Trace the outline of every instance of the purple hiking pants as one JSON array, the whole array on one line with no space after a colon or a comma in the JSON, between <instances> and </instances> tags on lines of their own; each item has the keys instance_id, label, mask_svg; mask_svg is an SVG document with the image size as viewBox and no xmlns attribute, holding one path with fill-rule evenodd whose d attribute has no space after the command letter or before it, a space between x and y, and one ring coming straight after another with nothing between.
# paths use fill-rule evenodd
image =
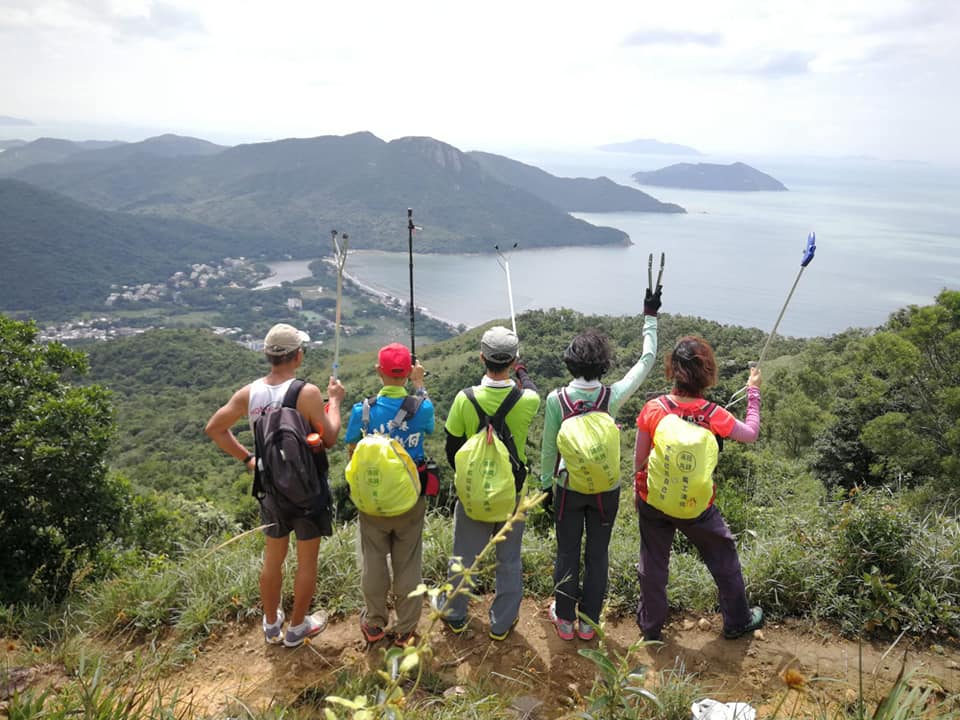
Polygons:
<instances>
[{"instance_id":1,"label":"purple hiking pants","mask_svg":"<svg viewBox=\"0 0 960 720\"><path fill-rule=\"evenodd\" d=\"M691 519L679 519L668 516L638 498L637 505L641 545L637 572L640 585L640 596L637 611L637 622L646 638L658 638L668 613L667 588L669 560L673 540L676 530L680 530L698 550L713 577L719 591L719 603L725 629L743 627L750 622L750 611L747 601L743 577L734 538L719 511L713 504L698 517Z\"/></svg>"}]
</instances>

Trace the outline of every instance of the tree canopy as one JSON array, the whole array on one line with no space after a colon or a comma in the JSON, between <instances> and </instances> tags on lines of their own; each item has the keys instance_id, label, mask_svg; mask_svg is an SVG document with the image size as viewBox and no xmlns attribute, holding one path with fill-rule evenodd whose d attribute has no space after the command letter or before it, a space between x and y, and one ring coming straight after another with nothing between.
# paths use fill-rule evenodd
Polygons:
<instances>
[{"instance_id":1,"label":"tree canopy","mask_svg":"<svg viewBox=\"0 0 960 720\"><path fill-rule=\"evenodd\" d=\"M110 537L126 503L124 485L108 479L105 456L115 429L108 391L98 386L75 386L66 378L86 371L86 356L56 343L45 345L36 343L37 327L0 316L0 443L0 548L0 603L63 597L76 570L83 566Z\"/></svg>"}]
</instances>

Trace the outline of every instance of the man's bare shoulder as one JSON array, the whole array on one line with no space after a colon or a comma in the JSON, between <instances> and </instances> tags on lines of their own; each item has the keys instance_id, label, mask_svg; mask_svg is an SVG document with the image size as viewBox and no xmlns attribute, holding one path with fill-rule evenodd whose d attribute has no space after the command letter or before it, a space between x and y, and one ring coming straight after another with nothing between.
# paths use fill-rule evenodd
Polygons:
<instances>
[{"instance_id":1,"label":"man's bare shoulder","mask_svg":"<svg viewBox=\"0 0 960 720\"><path fill-rule=\"evenodd\" d=\"M311 399L317 398L322 400L323 396L321 389L315 384L310 382L306 382L301 391L301 395Z\"/></svg>"},{"instance_id":2,"label":"man's bare shoulder","mask_svg":"<svg viewBox=\"0 0 960 720\"><path fill-rule=\"evenodd\" d=\"M243 400L245 401L249 399L249 397L253 383L248 383L236 391L232 396L232 400Z\"/></svg>"}]
</instances>

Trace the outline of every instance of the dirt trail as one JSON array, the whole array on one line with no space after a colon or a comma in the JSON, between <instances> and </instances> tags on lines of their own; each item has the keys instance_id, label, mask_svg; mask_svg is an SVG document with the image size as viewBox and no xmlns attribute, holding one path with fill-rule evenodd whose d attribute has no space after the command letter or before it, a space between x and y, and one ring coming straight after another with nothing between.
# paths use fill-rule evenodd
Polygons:
<instances>
[{"instance_id":1,"label":"dirt trail","mask_svg":"<svg viewBox=\"0 0 960 720\"><path fill-rule=\"evenodd\" d=\"M749 702L762 711L786 691L782 673L791 667L808 680L803 702L845 702L858 687L858 644L797 622L769 625L756 635L729 642L719 635L720 616L675 616L664 632L665 645L643 647L632 665L647 665L650 675L682 665L715 700ZM339 670L364 673L381 669L384 641L368 649L360 636L356 617L334 622L309 645L294 650L265 645L259 625L235 625L204 645L195 663L168 678L199 714L231 715L237 703L260 710L274 703L286 705L300 701L316 703L332 688ZM590 691L595 666L576 652L579 647L596 647L597 641L560 641L546 617L546 604L527 599L523 603L520 622L506 642L492 642L486 636L486 603L475 603L470 631L457 637L439 627L430 634L434 653L431 669L449 686L473 683L482 676L505 693L542 701L533 716L554 718L575 707L581 695ZM920 647L903 638L889 653L889 645L867 644L863 645L864 690L874 702L887 692L899 672L904 650L908 648L907 667L916 669L916 681L948 694L960 694L960 647ZM610 623L606 629L608 651L623 653L639 634L630 618ZM428 623L425 611L421 627L425 629Z\"/></svg>"}]
</instances>

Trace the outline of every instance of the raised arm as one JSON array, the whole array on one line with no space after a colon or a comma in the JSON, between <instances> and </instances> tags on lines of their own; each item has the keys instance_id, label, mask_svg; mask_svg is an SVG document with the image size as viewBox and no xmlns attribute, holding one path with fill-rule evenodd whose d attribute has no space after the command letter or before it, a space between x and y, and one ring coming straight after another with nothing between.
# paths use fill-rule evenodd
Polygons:
<instances>
[{"instance_id":1,"label":"raised arm","mask_svg":"<svg viewBox=\"0 0 960 720\"><path fill-rule=\"evenodd\" d=\"M530 377L527 371L526 366L519 362L514 364L514 370L522 390L531 390L536 393L539 394L538 388Z\"/></svg>"},{"instance_id":2,"label":"raised arm","mask_svg":"<svg viewBox=\"0 0 960 720\"><path fill-rule=\"evenodd\" d=\"M656 315L644 315L643 334L643 347L641 357L622 379L611 385L610 413L615 417L623 403L636 391L647 376L655 363L658 344L657 334L658 322Z\"/></svg>"},{"instance_id":3,"label":"raised arm","mask_svg":"<svg viewBox=\"0 0 960 720\"><path fill-rule=\"evenodd\" d=\"M301 392L298 402L298 410L306 417L313 428L321 433L325 448L331 448L335 444L341 428L340 405L345 396L345 389L338 379L331 377L328 384L328 401L325 407L321 391L317 386L310 383L306 384Z\"/></svg>"},{"instance_id":4,"label":"raised arm","mask_svg":"<svg viewBox=\"0 0 960 720\"><path fill-rule=\"evenodd\" d=\"M761 395L760 391L761 375L759 368L752 368L747 385L747 409L744 421L735 420L733 427L729 437L739 442L750 443L754 442L758 439L760 427L760 415Z\"/></svg>"}]
</instances>

